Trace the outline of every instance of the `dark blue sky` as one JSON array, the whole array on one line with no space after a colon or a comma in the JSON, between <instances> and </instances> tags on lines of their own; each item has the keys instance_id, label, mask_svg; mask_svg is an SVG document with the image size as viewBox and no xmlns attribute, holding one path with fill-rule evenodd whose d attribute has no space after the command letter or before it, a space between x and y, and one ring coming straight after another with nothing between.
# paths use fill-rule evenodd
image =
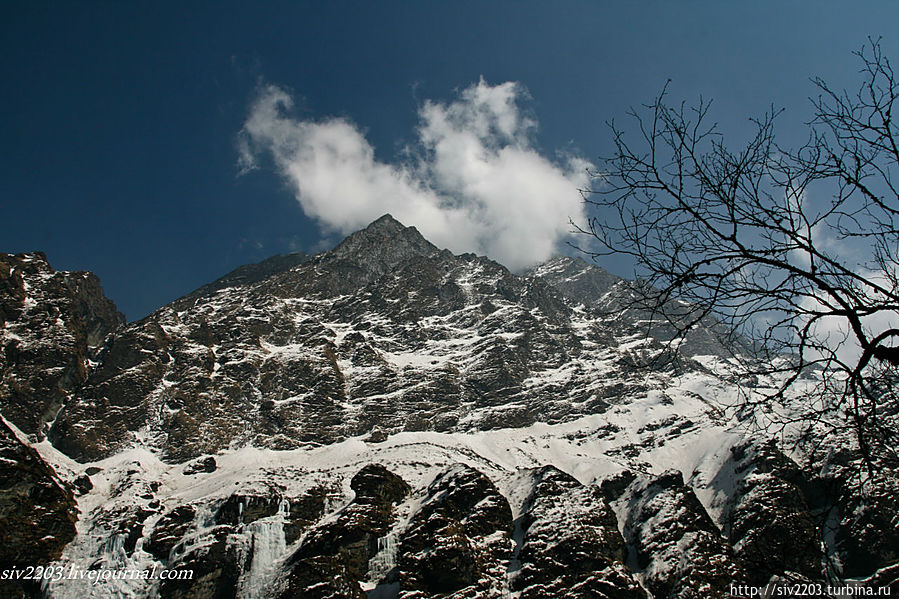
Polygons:
<instances>
[{"instance_id":1,"label":"dark blue sky","mask_svg":"<svg viewBox=\"0 0 899 599\"><path fill-rule=\"evenodd\" d=\"M6 3L0 21L0 138L3 160L0 164L0 252L45 251L55 268L93 270L128 319L135 319L239 265L295 249L316 251L330 242L303 213L292 192L270 167L238 176L236 140L262 83L276 84L295 95L300 118L346 117L362 129L380 161L393 162L414 136L418 109L427 98L444 103L481 77L491 84L518 80L531 94L525 107L539 122L536 144L547 156L564 149L594 160L610 148L605 121L654 96L669 77L673 98L714 97L715 115L727 133L745 134L747 117L764 111L772 102L787 108L777 131L783 141L801 141L813 74L841 87L855 85L857 64L851 53L870 36L882 36L884 52L899 62L899 2L709 2L438 2L144 3Z\"/></svg>"}]
</instances>

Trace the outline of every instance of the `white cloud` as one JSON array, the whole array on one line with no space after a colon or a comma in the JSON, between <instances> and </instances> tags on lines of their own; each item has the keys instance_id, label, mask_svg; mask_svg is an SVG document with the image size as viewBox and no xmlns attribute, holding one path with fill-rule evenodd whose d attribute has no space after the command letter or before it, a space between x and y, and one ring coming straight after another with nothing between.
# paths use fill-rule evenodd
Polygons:
<instances>
[{"instance_id":1,"label":"white cloud","mask_svg":"<svg viewBox=\"0 0 899 599\"><path fill-rule=\"evenodd\" d=\"M829 349L842 361L848 364L856 364L862 354L862 349L846 318L841 316L830 316L819 319L812 327L811 334L813 339ZM870 339L882 332L899 327L899 312L892 310L883 310L859 318L866 336ZM890 277L883 271L860 269L857 274L866 280L890 290L895 277ZM811 312L825 312L829 310L822 300L807 298L801 303L802 308ZM868 293L871 299L869 303L873 305L885 305L887 300L884 296L869 289L862 289ZM813 358L823 357L821 353L813 352ZM885 345L894 345L891 339L887 339Z\"/></svg>"},{"instance_id":2,"label":"white cloud","mask_svg":"<svg viewBox=\"0 0 899 599\"><path fill-rule=\"evenodd\" d=\"M858 239L839 235L833 222L822 218L822 213L831 208L823 197L818 199L816 204L806 192L798 196L789 194L785 200L796 202L793 212L805 214L810 222L815 222L808 232L811 245L815 250L843 265L869 284L857 283L855 292L862 297L866 297L868 306L882 306L890 303L886 297L874 290L873 285L886 289L894 289L897 274L871 268L865 264L870 261L870 248ZM843 316L825 316L815 321L809 329L811 341L820 347L809 352L809 356L815 359L834 356L845 364L856 364L862 355L863 350L847 318ZM864 315L859 318L866 337L872 339L882 332L899 326L899 312L892 310L881 310L872 314ZM812 314L827 313L839 309L832 299L823 294L820 298L804 297L799 304L801 315L798 326L805 326ZM808 251L793 249L788 254L789 263L804 269L810 269L812 258ZM838 288L851 283L848 276L840 278ZM893 340L889 339L885 343L890 346Z\"/></svg>"},{"instance_id":3,"label":"white cloud","mask_svg":"<svg viewBox=\"0 0 899 599\"><path fill-rule=\"evenodd\" d=\"M519 102L527 96L520 84L508 82L493 86L481 81L463 90L455 101L447 103L427 101L420 108L416 142L407 154L413 157L404 163L390 164L375 160L373 148L356 125L346 119L302 120L289 115L293 104L290 95L275 85L262 89L240 134L240 163L243 171L257 167L259 156L269 155L306 213L326 230L346 234L363 227L386 212L407 225L416 226L424 236L437 245L458 252L469 251L488 255L515 271L542 261L553 255L569 233L569 218L581 223L585 219L579 189L588 186L587 161L574 156L554 161L542 155L532 143L537 123L520 111Z\"/></svg>"}]
</instances>

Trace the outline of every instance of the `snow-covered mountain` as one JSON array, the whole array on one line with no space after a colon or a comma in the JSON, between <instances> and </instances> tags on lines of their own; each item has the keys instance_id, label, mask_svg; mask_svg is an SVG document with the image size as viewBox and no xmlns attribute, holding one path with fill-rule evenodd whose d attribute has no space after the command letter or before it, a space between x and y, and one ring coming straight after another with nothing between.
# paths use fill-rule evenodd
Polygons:
<instances>
[{"instance_id":1,"label":"snow-covered mountain","mask_svg":"<svg viewBox=\"0 0 899 599\"><path fill-rule=\"evenodd\" d=\"M863 473L850 443L826 440L823 453L789 443L790 429L771 437L766 413L742 411L739 384L713 323L694 329L671 360L665 345L671 331L624 302L631 284L579 259L558 257L519 277L487 258L441 250L387 215L319 256L286 255L241 268L136 322L125 325L91 274L54 272L41 254L0 255L0 405L3 415L0 478L0 529L9 531L0 561L27 566L43 561L84 569L193 571L193 580L56 581L7 587L54 597L262 597L355 598L728 597L732 584L764 584L773 577L818 581L852 577L883 585L896 575L899 546L895 470ZM759 393L772 381L754 381Z\"/></svg>"}]
</instances>

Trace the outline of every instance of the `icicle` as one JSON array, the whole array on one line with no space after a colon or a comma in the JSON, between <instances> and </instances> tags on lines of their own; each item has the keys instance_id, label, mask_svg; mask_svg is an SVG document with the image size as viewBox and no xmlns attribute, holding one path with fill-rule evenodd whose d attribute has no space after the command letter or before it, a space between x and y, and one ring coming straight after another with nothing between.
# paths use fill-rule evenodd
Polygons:
<instances>
[{"instance_id":1,"label":"icicle","mask_svg":"<svg viewBox=\"0 0 899 599\"><path fill-rule=\"evenodd\" d=\"M372 582L378 582L384 578L396 565L397 550L396 534L392 532L385 536L377 539L377 553L373 556L369 562L369 577Z\"/></svg>"},{"instance_id":2,"label":"icicle","mask_svg":"<svg viewBox=\"0 0 899 599\"><path fill-rule=\"evenodd\" d=\"M502 590L503 596L502 594L503 599L512 599L511 586L512 588L512 573L507 570L505 574L504 586Z\"/></svg>"},{"instance_id":3,"label":"icicle","mask_svg":"<svg viewBox=\"0 0 899 599\"><path fill-rule=\"evenodd\" d=\"M106 562L110 564L122 564L127 558L124 548L126 535L120 533L112 535L105 543L103 550L103 557Z\"/></svg>"},{"instance_id":4,"label":"icicle","mask_svg":"<svg viewBox=\"0 0 899 599\"><path fill-rule=\"evenodd\" d=\"M289 515L290 507L289 499L282 499L279 503L278 509L275 515L255 521L249 524L246 529L252 543L252 562L243 580L241 587L242 591L241 596L245 599L264 599L267 595L266 588L272 581L276 573L277 562L286 554L287 548L284 526Z\"/></svg>"},{"instance_id":5,"label":"icicle","mask_svg":"<svg viewBox=\"0 0 899 599\"><path fill-rule=\"evenodd\" d=\"M199 544L201 538L205 535L209 528L215 525L215 514L209 504L204 504L198 507L193 523L192 531L186 534L181 541L174 545L170 551L169 556L170 562L176 556L185 554Z\"/></svg>"}]
</instances>

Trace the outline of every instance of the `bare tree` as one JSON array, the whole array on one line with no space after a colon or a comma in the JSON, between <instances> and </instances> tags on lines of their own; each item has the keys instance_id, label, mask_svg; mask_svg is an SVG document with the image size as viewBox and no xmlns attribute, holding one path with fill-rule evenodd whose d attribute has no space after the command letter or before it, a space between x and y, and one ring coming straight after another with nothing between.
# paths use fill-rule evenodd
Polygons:
<instances>
[{"instance_id":1,"label":"bare tree","mask_svg":"<svg viewBox=\"0 0 899 599\"><path fill-rule=\"evenodd\" d=\"M776 144L773 125L781 112L773 109L756 120L751 141L736 149L729 148L709 115L710 103L701 99L696 106L668 104L666 89L650 104L628 113L636 127L632 135L611 123L616 151L594 175L594 187L583 194L594 214L582 230L599 241L592 254L623 253L632 257L645 281L638 302L668 320L683 336L704 319L721 321L735 337L746 340L755 351L740 353L746 373L769 375L774 384L766 398L783 398L802 387L817 399L815 410L801 416L811 420L828 411L840 415L837 421L852 427L866 456L876 448L896 446L896 383L899 379L899 131L893 109L898 109L899 84L878 40L870 40L858 53L863 81L857 93L837 92L821 79L812 79L820 95L812 99L814 114L807 143L795 151Z\"/></svg>"}]
</instances>

